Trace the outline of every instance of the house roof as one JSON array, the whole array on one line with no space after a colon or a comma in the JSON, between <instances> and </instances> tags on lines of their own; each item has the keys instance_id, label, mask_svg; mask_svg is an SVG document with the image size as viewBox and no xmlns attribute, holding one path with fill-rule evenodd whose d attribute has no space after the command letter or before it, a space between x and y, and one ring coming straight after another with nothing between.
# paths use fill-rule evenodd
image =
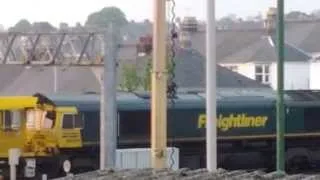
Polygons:
<instances>
[{"instance_id":1,"label":"house roof","mask_svg":"<svg viewBox=\"0 0 320 180\"><path fill-rule=\"evenodd\" d=\"M267 31L263 26L263 21L258 22L250 21L240 21L242 22L234 23L228 27L224 26L218 25L216 38L217 58L218 62L230 61L232 56L237 61L250 61L255 60L252 58L259 58L268 56L269 59L273 58L275 62L277 56L274 55L275 49L272 49L266 42L260 41L267 35ZM319 37L320 29L320 20L285 20L285 40L288 51L287 56L298 56L296 57L288 57L288 61L298 61L301 57L301 61L305 61L305 58L309 58L309 54L316 52L320 52L320 35ZM199 23L199 28L197 32L191 33L192 48L198 51L205 56L206 52L205 44L206 38L205 25ZM152 33L152 26L149 24L142 24L134 25L130 23L130 29L134 31L128 34L130 42L137 41L138 37L143 35ZM136 53L134 47L125 49L124 48L120 54L124 59ZM251 59L253 60L248 60L240 57L244 53L246 58L250 54L252 54ZM267 45L267 49L262 50L266 45ZM263 61L265 60L255 59L257 61ZM145 27L143 30L140 28ZM245 60L238 60L243 59Z\"/></svg>"},{"instance_id":2,"label":"house roof","mask_svg":"<svg viewBox=\"0 0 320 180\"><path fill-rule=\"evenodd\" d=\"M54 71L54 67L38 67L26 68L19 66L2 65L0 68L5 70L0 72L0 82L1 80L0 94L5 95L29 95L37 92L46 94L50 94L54 93L54 79L55 75ZM100 77L102 73L102 67L57 67L57 92L68 93L100 92ZM181 49L177 51L177 56L176 60L177 64L176 69L176 78L175 80L180 88L205 88L205 58L198 52L194 50L189 50ZM225 68L218 66L217 69L217 86L221 88L270 88L269 86L263 85L257 82ZM118 80L120 80L121 73L118 70ZM128 62L120 61L120 64ZM2 78L3 77L10 77L10 79Z\"/></svg>"},{"instance_id":3,"label":"house roof","mask_svg":"<svg viewBox=\"0 0 320 180\"><path fill-rule=\"evenodd\" d=\"M270 36L261 36L257 41L253 43L249 46L245 48L243 48L239 51L228 56L220 60L220 62L229 63L254 62L261 63L265 63L276 62L278 58L277 57L277 46L275 38L274 38ZM285 60L287 62L301 62L310 60L312 57L308 54L297 48L287 43L286 42L284 48Z\"/></svg>"},{"instance_id":4,"label":"house roof","mask_svg":"<svg viewBox=\"0 0 320 180\"><path fill-rule=\"evenodd\" d=\"M217 30L216 41L217 56L217 60L220 61L226 57L229 56L234 53L239 51L243 48L245 48L249 46L259 40L264 34L264 32L259 29L251 29L249 30ZM191 38L192 48L198 50L201 54L205 56L206 52L206 47L205 49L206 43L206 32L204 31L198 31L200 32L191 33Z\"/></svg>"},{"instance_id":5,"label":"house roof","mask_svg":"<svg viewBox=\"0 0 320 180\"><path fill-rule=\"evenodd\" d=\"M19 66L20 72L16 74L15 78L11 78L11 81L5 84L6 85L1 84L1 95L28 95L36 93L34 92L45 93L54 93L54 78L55 74L54 71L54 67L33 67L29 69ZM57 92L76 92L97 91L100 89L98 79L95 75L90 67L69 67L66 69L62 67L57 67ZM13 73L9 70L15 69L15 66L3 65L2 66L7 69L7 72L0 72L0 77L10 77Z\"/></svg>"},{"instance_id":6,"label":"house roof","mask_svg":"<svg viewBox=\"0 0 320 180\"><path fill-rule=\"evenodd\" d=\"M10 85L14 80L20 76L24 69L23 67L19 66L8 66L0 65L0 91L4 90L5 88L6 87Z\"/></svg>"},{"instance_id":7,"label":"house roof","mask_svg":"<svg viewBox=\"0 0 320 180\"><path fill-rule=\"evenodd\" d=\"M176 52L175 63L176 63L175 70L175 78L174 80L180 88L204 88L206 80L205 78L206 64L206 60L204 56L198 51L193 49L189 49L177 48ZM269 86L263 85L256 81L239 74L217 64L217 86L219 87L238 88L236 87L257 88L269 88ZM139 69L140 68L144 68L145 64L148 59L139 59L135 62L140 72L144 72L144 69ZM132 60L127 60L132 63Z\"/></svg>"},{"instance_id":8,"label":"house roof","mask_svg":"<svg viewBox=\"0 0 320 180\"><path fill-rule=\"evenodd\" d=\"M285 26L286 30L285 33L285 37L286 41L295 46L298 48L302 49L307 52L312 53L316 52L320 52L320 35L319 37L320 31L320 20L313 20L311 21L292 21L286 22Z\"/></svg>"},{"instance_id":9,"label":"house roof","mask_svg":"<svg viewBox=\"0 0 320 180\"><path fill-rule=\"evenodd\" d=\"M217 57L218 62L237 62L260 61L276 61L276 46L271 46L267 37L267 31L263 28L262 23L257 24L253 27L248 27L240 24L246 24L246 22L239 22L236 27L233 26L226 29L217 29L216 41ZM285 45L286 61L304 61L311 58L311 53L320 52L320 35L319 37L320 29L320 20L306 21L286 21L285 28ZM205 29L191 34L192 48L196 49L204 56L206 52L205 44L206 40ZM273 44L276 45L276 41L273 37Z\"/></svg>"},{"instance_id":10,"label":"house roof","mask_svg":"<svg viewBox=\"0 0 320 180\"><path fill-rule=\"evenodd\" d=\"M191 88L194 87L205 87L205 79L206 63L206 59L198 51L190 49L188 50L181 49L177 51L176 66L176 81L178 82L178 86ZM247 87L254 88L258 87L263 88L269 87L262 84L230 70L224 67L217 65L217 87L228 87L232 88L241 87Z\"/></svg>"}]
</instances>

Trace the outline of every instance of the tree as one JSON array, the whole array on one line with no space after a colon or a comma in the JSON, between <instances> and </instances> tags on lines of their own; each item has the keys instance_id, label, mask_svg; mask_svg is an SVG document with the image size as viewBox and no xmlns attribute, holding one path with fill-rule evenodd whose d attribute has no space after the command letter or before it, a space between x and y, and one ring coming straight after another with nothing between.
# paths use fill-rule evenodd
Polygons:
<instances>
[{"instance_id":1,"label":"tree","mask_svg":"<svg viewBox=\"0 0 320 180\"><path fill-rule=\"evenodd\" d=\"M69 25L67 23L61 22L59 25L59 29L62 30L64 30L69 28Z\"/></svg>"},{"instance_id":2,"label":"tree","mask_svg":"<svg viewBox=\"0 0 320 180\"><path fill-rule=\"evenodd\" d=\"M14 24L16 25L12 27L8 30L10 31L23 32L28 32L30 31L32 27L31 23L27 20L25 19L21 19L18 23Z\"/></svg>"},{"instance_id":3,"label":"tree","mask_svg":"<svg viewBox=\"0 0 320 180\"><path fill-rule=\"evenodd\" d=\"M145 69L144 74L142 78L143 80L142 85L143 83L143 89L146 91L150 91L151 89L151 74L152 64L152 60L153 59L149 58L148 57L147 62L145 66Z\"/></svg>"},{"instance_id":4,"label":"tree","mask_svg":"<svg viewBox=\"0 0 320 180\"><path fill-rule=\"evenodd\" d=\"M239 18L236 18L238 17L234 14L230 14L228 15L223 17L218 20L217 22L219 26L227 27L231 27L238 22L239 22Z\"/></svg>"},{"instance_id":5,"label":"tree","mask_svg":"<svg viewBox=\"0 0 320 180\"><path fill-rule=\"evenodd\" d=\"M144 90L146 91L150 91L151 89L151 78L152 62L152 58L148 58L145 66L144 72L141 78L142 80L142 85ZM170 77L170 76L173 72L174 71L172 61L171 63L171 58L170 60L168 55L167 57L167 65L168 77Z\"/></svg>"},{"instance_id":6,"label":"tree","mask_svg":"<svg viewBox=\"0 0 320 180\"><path fill-rule=\"evenodd\" d=\"M307 19L311 17L311 16L306 13L299 11L292 11L287 14L285 16L286 19L299 20Z\"/></svg>"},{"instance_id":7,"label":"tree","mask_svg":"<svg viewBox=\"0 0 320 180\"><path fill-rule=\"evenodd\" d=\"M36 32L52 32L56 31L56 28L48 22L46 21L42 21L44 22L34 22L32 26L32 30Z\"/></svg>"},{"instance_id":8,"label":"tree","mask_svg":"<svg viewBox=\"0 0 320 180\"><path fill-rule=\"evenodd\" d=\"M101 10L97 12L95 12L89 15L85 24L86 26L100 28L106 28L111 23L117 27L115 28L121 28L128 24L128 22L124 13L119 8L115 7L106 7Z\"/></svg>"},{"instance_id":9,"label":"tree","mask_svg":"<svg viewBox=\"0 0 320 180\"><path fill-rule=\"evenodd\" d=\"M249 16L244 19L247 21L259 22L263 21L263 17L262 14L256 14L258 15Z\"/></svg>"},{"instance_id":10,"label":"tree","mask_svg":"<svg viewBox=\"0 0 320 180\"><path fill-rule=\"evenodd\" d=\"M311 12L311 16L316 19L320 18L320 10L315 10Z\"/></svg>"},{"instance_id":11,"label":"tree","mask_svg":"<svg viewBox=\"0 0 320 180\"><path fill-rule=\"evenodd\" d=\"M129 64L123 64L122 69L121 81L120 88L129 92L132 92L136 90L140 87L140 83L141 81L137 71L137 67L135 65Z\"/></svg>"}]
</instances>

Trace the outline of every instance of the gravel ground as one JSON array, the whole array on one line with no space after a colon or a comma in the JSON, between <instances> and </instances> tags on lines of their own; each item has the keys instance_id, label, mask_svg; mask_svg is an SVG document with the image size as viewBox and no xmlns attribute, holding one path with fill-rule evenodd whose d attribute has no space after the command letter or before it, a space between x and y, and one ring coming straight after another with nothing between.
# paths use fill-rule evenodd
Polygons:
<instances>
[{"instance_id":1,"label":"gravel ground","mask_svg":"<svg viewBox=\"0 0 320 180\"><path fill-rule=\"evenodd\" d=\"M311 175L301 174L291 175L287 175L283 173L275 173L277 172L270 173L266 173L262 171L254 171L250 172L241 170L233 171L227 171L223 169L218 169L215 173L210 173L205 169L189 170L191 169L180 169L176 171L173 171L165 169L161 170L145 169L135 170L129 169L127 170L118 170L120 171L107 170L90 172L82 174L66 177L55 179L58 180L114 180L159 180L157 179L166 180L275 180L273 179L282 180L320 180L320 175Z\"/></svg>"}]
</instances>

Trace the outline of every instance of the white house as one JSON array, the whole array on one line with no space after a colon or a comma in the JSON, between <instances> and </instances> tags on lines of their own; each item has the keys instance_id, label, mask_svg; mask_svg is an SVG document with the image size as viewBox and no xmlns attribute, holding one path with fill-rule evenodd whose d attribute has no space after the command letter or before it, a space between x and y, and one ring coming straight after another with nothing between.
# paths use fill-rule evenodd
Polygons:
<instances>
[{"instance_id":1,"label":"white house","mask_svg":"<svg viewBox=\"0 0 320 180\"><path fill-rule=\"evenodd\" d=\"M225 58L218 63L252 79L254 79L264 84L269 84L273 89L277 89L277 53L273 38L266 36L268 37L262 37L260 42L256 43L250 47ZM287 90L304 89L308 89L312 88L310 85L310 80L312 75L311 72L311 68L315 68L311 66L312 59L313 58L306 53L286 43L285 46L284 78L284 89ZM247 62L239 61L240 58ZM235 62L235 58L239 60L238 62ZM320 68L320 62L319 65Z\"/></svg>"},{"instance_id":2,"label":"white house","mask_svg":"<svg viewBox=\"0 0 320 180\"><path fill-rule=\"evenodd\" d=\"M239 73L256 80L264 84L269 84L273 89L277 89L277 66L278 56L276 36L276 8L270 8L267 14L264 26L267 32L255 42L235 53L220 60L220 64L230 68ZM312 74L311 73L311 68L315 68L311 64L313 57L300 49L295 47L289 43L285 42L284 52L285 56L284 61L284 89L286 90L311 89L310 83ZM227 63L231 61L232 63Z\"/></svg>"},{"instance_id":3,"label":"white house","mask_svg":"<svg viewBox=\"0 0 320 180\"><path fill-rule=\"evenodd\" d=\"M277 89L277 63L278 57L276 35L276 8L270 8L267 13L267 17L264 22L261 22L261 26L250 28L246 25L244 27L240 27L217 29L217 61L219 65L224 66L247 77L258 81L264 84L270 85L273 89ZM313 58L309 53L305 52L291 43L285 40L284 80L284 89L286 90L311 89L311 81L317 81L311 77L315 76L310 71L315 68L310 64L313 62ZM188 21L183 22L187 30L181 29L185 31L190 31L187 33L183 33L179 36L186 36L180 42L189 48L193 48L199 51L205 56L205 31L200 29L200 24L197 29L193 20L192 23ZM188 44L184 42L188 40Z\"/></svg>"},{"instance_id":4,"label":"white house","mask_svg":"<svg viewBox=\"0 0 320 180\"><path fill-rule=\"evenodd\" d=\"M311 61L310 66L310 89L320 89L320 56L319 58L315 58Z\"/></svg>"}]
</instances>

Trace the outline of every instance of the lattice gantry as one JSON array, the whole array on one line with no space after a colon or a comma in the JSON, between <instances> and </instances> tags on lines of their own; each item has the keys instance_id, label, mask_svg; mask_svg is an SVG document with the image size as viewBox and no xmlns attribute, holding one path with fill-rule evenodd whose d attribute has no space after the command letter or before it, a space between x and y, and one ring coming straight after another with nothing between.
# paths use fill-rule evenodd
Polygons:
<instances>
[{"instance_id":1,"label":"lattice gantry","mask_svg":"<svg viewBox=\"0 0 320 180\"><path fill-rule=\"evenodd\" d=\"M104 48L104 35L100 33L0 33L0 64L31 64L36 65L64 64L68 65L72 64L79 65L98 65L103 64Z\"/></svg>"}]
</instances>

